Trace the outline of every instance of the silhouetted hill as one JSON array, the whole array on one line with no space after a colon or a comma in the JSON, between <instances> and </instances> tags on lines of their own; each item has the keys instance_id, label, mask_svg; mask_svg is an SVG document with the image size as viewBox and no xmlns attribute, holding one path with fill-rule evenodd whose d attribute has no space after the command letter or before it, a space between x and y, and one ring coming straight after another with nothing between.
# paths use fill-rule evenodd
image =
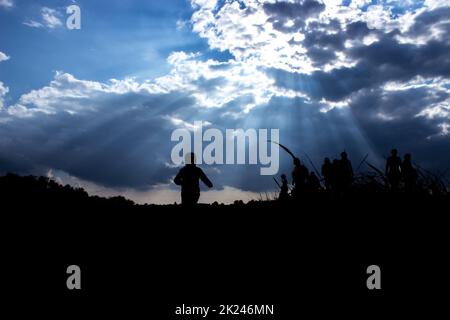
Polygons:
<instances>
[{"instance_id":1,"label":"silhouetted hill","mask_svg":"<svg viewBox=\"0 0 450 320\"><path fill-rule=\"evenodd\" d=\"M31 289L45 288L53 293L65 290L66 267L74 263L81 266L86 280L88 296L97 294L108 299L108 306L122 303L118 294L132 295L137 288L157 292L163 304L168 301L187 301L191 297L208 297L211 293L228 293L230 297L260 297L274 301L291 301L291 290L286 290L286 284L295 290L304 290L308 297L316 297L320 303L314 310L322 308L322 294L331 292L342 296L341 288L350 288L344 300L352 303L365 292L366 267L376 263L383 271L383 288L396 299L405 289L414 299L419 285L426 293L433 292L431 284L439 284L449 266L445 255L448 241L446 218L450 201L448 195L372 193L362 192L340 197L327 193L307 194L297 202L255 201L245 204L238 202L232 205L200 205L193 209L186 210L180 206L137 205L121 197L107 199L88 195L84 190L62 185L44 177L20 176L10 174L0 178L0 216L6 232L6 263L13 263L4 278L11 279L21 295L30 288L30 270L39 276L32 283ZM298 308L297 301L292 301L283 308ZM422 275L421 282L416 282L417 272ZM193 288L198 288L203 294L193 293ZM220 301L227 301L224 294ZM52 295L47 301L54 301Z\"/></svg>"},{"instance_id":2,"label":"silhouetted hill","mask_svg":"<svg viewBox=\"0 0 450 320\"><path fill-rule=\"evenodd\" d=\"M368 183L355 183L352 192L346 195L337 195L323 192L306 193L297 201L292 200L283 202L275 200L267 200L251 201L247 203L237 200L232 204L228 205L220 204L216 202L212 204L200 204L195 207L200 210L242 209L268 210L280 215L279 207L290 211L305 212L310 212L310 210L328 212L344 210L363 212L369 210L389 211L388 207L409 211L417 209L416 205L436 206L440 203L450 204L450 193L441 192L432 194L427 188L413 194L388 192L380 187L374 189L373 184L370 180ZM181 205L156 205L150 204L140 205L122 196L118 196L107 198L89 194L82 188L78 188L68 185L62 185L48 177L22 176L10 173L0 178L0 191L2 207L19 208L25 207L42 208L61 211L78 209L89 210L100 210L105 212L109 210L128 211L132 210L147 211L160 211L164 209L182 208Z\"/></svg>"},{"instance_id":3,"label":"silhouetted hill","mask_svg":"<svg viewBox=\"0 0 450 320\"><path fill-rule=\"evenodd\" d=\"M96 196L91 196L82 188L76 188L69 185L62 185L51 179L46 177L26 176L21 176L10 173L0 178L0 192L3 204L15 206L27 206L40 207L42 206L65 209L64 208L96 207L126 209L132 208L135 205L133 201L127 199L121 196L107 198Z\"/></svg>"}]
</instances>

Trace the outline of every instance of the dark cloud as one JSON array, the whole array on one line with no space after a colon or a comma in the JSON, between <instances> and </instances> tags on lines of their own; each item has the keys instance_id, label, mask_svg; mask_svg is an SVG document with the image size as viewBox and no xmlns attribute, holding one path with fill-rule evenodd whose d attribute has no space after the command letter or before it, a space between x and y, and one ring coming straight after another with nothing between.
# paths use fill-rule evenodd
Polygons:
<instances>
[{"instance_id":1,"label":"dark cloud","mask_svg":"<svg viewBox=\"0 0 450 320\"><path fill-rule=\"evenodd\" d=\"M450 77L450 71L450 43L445 43L433 40L422 46L418 46L411 44L401 44L391 38L387 37L368 46L360 46L349 50L348 54L358 62L354 67L346 67L335 69L329 72L321 71L316 71L309 75L298 73L293 73L282 70L273 70L269 71L275 78L278 85L291 89L299 90L305 92L315 99L323 98L333 101L339 101L364 88L376 88L389 81L407 81L417 76L428 77ZM326 55L326 51L319 52L325 59L331 55Z\"/></svg>"},{"instance_id":2,"label":"dark cloud","mask_svg":"<svg viewBox=\"0 0 450 320\"><path fill-rule=\"evenodd\" d=\"M193 99L181 94L169 94L150 97L143 95L132 95L103 104L99 104L97 109L77 114L62 112L51 115L39 113L30 118L15 118L0 125L0 131L2 146L0 150L0 171L34 172L42 174L50 168L64 171L76 177L111 187L123 187L144 188L154 184L166 182L175 171L164 164L170 162L170 135L174 127L162 116L167 115L167 110L175 112L193 105Z\"/></svg>"},{"instance_id":3,"label":"dark cloud","mask_svg":"<svg viewBox=\"0 0 450 320\"><path fill-rule=\"evenodd\" d=\"M350 39L354 40L355 39L360 39L366 36L372 32L374 31L370 29L369 29L366 23L361 21L357 21L349 24L346 27L346 36Z\"/></svg>"},{"instance_id":4,"label":"dark cloud","mask_svg":"<svg viewBox=\"0 0 450 320\"><path fill-rule=\"evenodd\" d=\"M290 2L286 2L264 3L263 7L266 13L270 17L269 21L273 23L274 28L281 31L297 30L305 26L305 21L307 18L316 16L326 8L324 4L314 0L301 0L303 1ZM293 21L293 25L289 26L285 24L289 21Z\"/></svg>"},{"instance_id":5,"label":"dark cloud","mask_svg":"<svg viewBox=\"0 0 450 320\"><path fill-rule=\"evenodd\" d=\"M351 108L354 118L362 132L375 147L378 153L386 156L392 147L397 147L401 153L412 152L417 162L426 167L434 169L442 169L450 166L450 151L450 140L450 136L440 135L440 130L438 126L443 120L438 118L430 119L416 116L425 107L445 100L449 96L431 94L429 88L422 87L390 92L384 92L380 90L369 90L358 93L354 98L351 104ZM379 114L387 116L389 120L380 119Z\"/></svg>"},{"instance_id":6,"label":"dark cloud","mask_svg":"<svg viewBox=\"0 0 450 320\"><path fill-rule=\"evenodd\" d=\"M316 16L326 8L324 4L314 0L298 0L294 2L281 2L283 1L272 3L264 3L263 7L265 11L268 15L273 16L280 19L303 19L307 18L311 16Z\"/></svg>"},{"instance_id":7,"label":"dark cloud","mask_svg":"<svg viewBox=\"0 0 450 320\"><path fill-rule=\"evenodd\" d=\"M315 99L323 98L334 101L342 100L357 91L366 88L375 88L388 81L407 81L417 76L430 77L450 77L450 24L448 20L450 8L446 7L424 12L415 18L414 22L408 31L402 34L397 30L385 33L381 31L368 28L365 22L355 22L348 25L343 30L337 20L332 20L328 23L316 22L311 23L306 31L305 38L301 43L305 48L314 66L320 69L309 75L279 70L271 70L279 85L287 88L305 91ZM341 67L328 72L322 70L326 64L334 64L337 60L336 52L341 52L351 61L355 61L356 65L352 67ZM424 44L416 43L415 39L419 37L430 37L431 32L435 32L440 29L439 38L430 39ZM369 45L364 45L362 41L367 35L373 35L378 40ZM410 38L412 43L400 43L397 37ZM349 40L357 40L352 47L346 48L344 43ZM285 8L287 4L280 7Z\"/></svg>"},{"instance_id":8,"label":"dark cloud","mask_svg":"<svg viewBox=\"0 0 450 320\"><path fill-rule=\"evenodd\" d=\"M327 48L331 51L338 50L344 50L344 44L347 39L346 35L342 32L330 33L330 31L322 28L324 24L320 24L320 31L311 31L307 33L303 42L302 42L304 46L308 48L314 46L323 48ZM338 26L331 31L339 31L342 29ZM316 26L310 26L310 30L315 30ZM329 24L326 24L327 28L329 27ZM316 27L319 28L319 26Z\"/></svg>"},{"instance_id":9,"label":"dark cloud","mask_svg":"<svg viewBox=\"0 0 450 320\"><path fill-rule=\"evenodd\" d=\"M441 7L431 11L425 11L418 15L415 19L414 23L410 29L408 30L407 34L415 37L424 35L425 36L429 36L431 31L431 27L442 30L446 43L449 40L450 22L448 18L450 15L450 7Z\"/></svg>"}]
</instances>

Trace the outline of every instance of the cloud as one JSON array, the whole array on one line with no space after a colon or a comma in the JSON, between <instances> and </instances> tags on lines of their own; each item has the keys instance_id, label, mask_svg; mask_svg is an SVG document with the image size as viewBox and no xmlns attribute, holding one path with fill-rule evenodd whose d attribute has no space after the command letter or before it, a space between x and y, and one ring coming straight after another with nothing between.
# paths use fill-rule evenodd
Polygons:
<instances>
[{"instance_id":1,"label":"cloud","mask_svg":"<svg viewBox=\"0 0 450 320\"><path fill-rule=\"evenodd\" d=\"M4 106L4 96L9 92L9 88L4 85L3 82L0 81L0 113Z\"/></svg>"},{"instance_id":2,"label":"cloud","mask_svg":"<svg viewBox=\"0 0 450 320\"><path fill-rule=\"evenodd\" d=\"M78 178L111 188L120 188L147 189L155 185L170 183L170 179L176 174L177 169L169 165L171 149L175 145L170 139L172 131L177 128L193 128L193 121L203 120L204 124L222 128L247 128L252 126L243 118L225 117L224 113L230 111L232 101L226 106L211 108L199 105L197 93L202 85L205 91L212 85L204 80L195 81L184 90L179 89L180 84L168 88L167 79L158 78L151 82L139 83L132 79L114 80L104 83L80 80L67 73L57 72L49 85L22 95L16 103L4 107L0 113L1 126L0 131L0 167L2 171L33 172L42 174L50 168L62 171ZM204 168L212 178L219 189L230 186L244 190L259 190L266 187L259 182L265 178L244 179L239 183L232 178L242 176L249 168L245 166L227 167L221 174L218 166ZM251 173L259 175L258 166L252 166ZM214 75L217 79L223 71L219 69ZM226 73L217 81L225 83ZM205 72L216 72L207 68ZM219 178L222 174L228 178ZM94 171L93 168L102 168Z\"/></svg>"},{"instance_id":3,"label":"cloud","mask_svg":"<svg viewBox=\"0 0 450 320\"><path fill-rule=\"evenodd\" d=\"M151 94L147 91L136 88L127 80L103 83L79 80L67 73L57 73L50 85L23 95L16 104L4 107L0 113L1 125L0 154L0 166L3 171L38 172L52 168L63 171L80 178L110 187L133 187L137 189L159 183L167 183L175 169L166 167L165 163L170 161L170 133L175 127L171 122L162 118L168 111L174 112L193 105L193 99L181 93L162 94ZM95 167L101 168L95 173L91 170Z\"/></svg>"},{"instance_id":4,"label":"cloud","mask_svg":"<svg viewBox=\"0 0 450 320\"><path fill-rule=\"evenodd\" d=\"M321 111L343 115L338 109L348 109L356 127L376 152L381 153L392 144L403 145L421 155L429 154L421 159L436 167L443 166L450 159L441 157L437 161L438 147L448 143L448 82L450 67L448 56L450 42L449 7L448 1L426 1L422 4L409 1L391 1L375 4L371 1L351 1L349 6L341 1L327 0L323 1L233 1L224 3L212 1L192 1L194 12L191 19L193 30L208 41L211 48L230 52L243 69L250 66L263 73L274 92L287 90L290 94L271 95L263 103L255 105L249 117L258 117L258 112L263 107L266 113L259 116L266 118L268 110L265 105L271 105L280 98L290 97L292 104L306 104ZM309 121L319 126L329 125L330 120L336 123L345 122L339 117L325 120L311 111L308 115ZM398 132L410 132L410 138L404 136L405 141L422 141L418 144L406 143L394 138ZM429 138L435 139L433 153L426 148ZM313 136L313 142L327 144L319 137ZM301 117L300 113L289 115L289 119ZM369 104L365 97L371 97L373 102ZM416 132L409 128L422 128Z\"/></svg>"},{"instance_id":5,"label":"cloud","mask_svg":"<svg viewBox=\"0 0 450 320\"><path fill-rule=\"evenodd\" d=\"M23 24L29 27L34 28L41 28L45 26L41 23L33 20L30 20L28 21L23 22Z\"/></svg>"},{"instance_id":6,"label":"cloud","mask_svg":"<svg viewBox=\"0 0 450 320\"><path fill-rule=\"evenodd\" d=\"M14 6L14 4L13 0L0 0L0 7L9 8L10 8Z\"/></svg>"},{"instance_id":7,"label":"cloud","mask_svg":"<svg viewBox=\"0 0 450 320\"><path fill-rule=\"evenodd\" d=\"M448 5L449 5L447 0L425 0L423 4L431 9L434 9L440 7L448 7Z\"/></svg>"},{"instance_id":8,"label":"cloud","mask_svg":"<svg viewBox=\"0 0 450 320\"><path fill-rule=\"evenodd\" d=\"M40 13L40 18L38 21L34 20L24 21L24 25L34 28L41 28L45 27L51 29L53 29L58 28L63 26L63 24L60 18L61 18L61 13L54 9L46 7L42 7Z\"/></svg>"},{"instance_id":9,"label":"cloud","mask_svg":"<svg viewBox=\"0 0 450 320\"><path fill-rule=\"evenodd\" d=\"M317 17L325 8L324 4L314 0L302 0L304 1L292 2L287 2L263 3L263 9L269 17L268 21L272 23L274 28L281 31L293 31L304 28L306 24L306 20L313 17Z\"/></svg>"},{"instance_id":10,"label":"cloud","mask_svg":"<svg viewBox=\"0 0 450 320\"><path fill-rule=\"evenodd\" d=\"M303 158L306 151L318 167L324 155L333 157L345 148L355 162L369 151L371 160L381 167L385 153L396 145L402 152L412 152L415 159L428 168L442 168L450 164L450 156L442 153L450 142L450 62L448 55L450 48L449 2L429 1L419 4L408 1L384 1L374 5L372 1L351 1L347 6L340 1L219 1L193 0L192 30L207 41L211 49L228 52L231 58L224 62L209 58L200 52L173 51L166 59L171 70L162 77L140 81L130 77L102 82L79 79L70 73L58 72L47 86L25 93L15 103L3 107L0 113L0 171L47 172L50 168L95 186L102 192L125 192L136 199L164 199L170 203L179 192L169 182L178 169L170 165L171 133L176 127L195 130L194 121L202 120L212 128L280 128L281 140ZM209 166L204 168L225 197L247 191L251 194L273 189L273 180L259 176L257 166ZM280 173L290 173L292 159L281 153ZM218 193L208 192L211 197L219 197Z\"/></svg>"},{"instance_id":11,"label":"cloud","mask_svg":"<svg viewBox=\"0 0 450 320\"><path fill-rule=\"evenodd\" d=\"M371 44L379 38L388 37L396 37L399 42L417 44L419 39L423 45L432 40L442 41L442 37L448 34L448 5L440 7L434 5L418 7L404 7L403 12L394 14L394 6L381 4L373 5L366 1L351 2L349 7L338 1L323 1L305 0L292 2L282 1L244 1L240 2L232 1L221 5L209 2L192 1L195 11L191 19L194 32L207 39L210 47L223 51L228 51L239 61L246 61L260 66L307 74L318 70L327 71L344 67L351 67L355 64L347 49ZM359 27L360 33L355 33ZM418 28L424 31L419 33Z\"/></svg>"},{"instance_id":12,"label":"cloud","mask_svg":"<svg viewBox=\"0 0 450 320\"><path fill-rule=\"evenodd\" d=\"M62 26L62 22L59 18L60 14L55 10L50 8L45 7L41 9L41 12L42 18L45 24L48 28L54 28Z\"/></svg>"},{"instance_id":13,"label":"cloud","mask_svg":"<svg viewBox=\"0 0 450 320\"><path fill-rule=\"evenodd\" d=\"M4 53L0 51L0 62L9 60L10 58L9 56Z\"/></svg>"}]
</instances>

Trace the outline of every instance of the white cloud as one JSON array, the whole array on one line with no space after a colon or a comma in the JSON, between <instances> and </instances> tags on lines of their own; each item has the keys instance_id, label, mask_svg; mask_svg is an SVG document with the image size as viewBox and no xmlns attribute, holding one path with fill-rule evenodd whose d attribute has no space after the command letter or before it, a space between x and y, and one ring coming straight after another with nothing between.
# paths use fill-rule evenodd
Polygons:
<instances>
[{"instance_id":1,"label":"white cloud","mask_svg":"<svg viewBox=\"0 0 450 320\"><path fill-rule=\"evenodd\" d=\"M424 5L432 9L440 7L444 7L449 6L449 1L447 0L425 0Z\"/></svg>"},{"instance_id":2,"label":"white cloud","mask_svg":"<svg viewBox=\"0 0 450 320\"><path fill-rule=\"evenodd\" d=\"M0 110L3 109L4 105L4 96L9 92L9 88L5 86L4 86L3 82L0 81Z\"/></svg>"},{"instance_id":3,"label":"white cloud","mask_svg":"<svg viewBox=\"0 0 450 320\"><path fill-rule=\"evenodd\" d=\"M0 62L5 61L10 59L10 57L4 53L0 51Z\"/></svg>"},{"instance_id":4,"label":"white cloud","mask_svg":"<svg viewBox=\"0 0 450 320\"><path fill-rule=\"evenodd\" d=\"M60 14L55 10L50 8L44 7L41 11L42 18L45 24L48 28L54 28L62 26L62 22L59 18Z\"/></svg>"},{"instance_id":5,"label":"white cloud","mask_svg":"<svg viewBox=\"0 0 450 320\"><path fill-rule=\"evenodd\" d=\"M97 98L111 94L118 95L134 92L153 93L149 91L152 88L145 83L140 84L131 78L126 78L122 80L112 79L107 83L83 80L76 79L73 75L58 71L49 85L39 89L31 91L21 96L17 103L7 108L8 114L21 117L31 116L38 113L54 114L58 112L64 112L75 113L85 110L91 110L95 109L95 102Z\"/></svg>"},{"instance_id":6,"label":"white cloud","mask_svg":"<svg viewBox=\"0 0 450 320\"><path fill-rule=\"evenodd\" d=\"M161 94L173 92L187 92L195 99L197 106L208 108L222 108L240 99L240 109L226 110L222 114L236 117L248 112L258 105L267 104L273 96L310 99L304 91L277 87L273 78L265 72L265 68L274 68L296 73L309 74L314 71L320 70L331 73L336 68L353 67L358 61L350 58L346 50L359 46L368 46L380 40L380 32L387 32L402 25L404 37L419 13L423 12L423 8L414 13L410 12L394 17L389 6L371 5L365 0L353 1L350 6L343 6L342 1L324 0L324 7L307 17L303 27L290 28L298 23L294 17L289 16L281 29L276 26L276 19L282 19L285 11L267 11L264 5L274 1L243 0L244 6L235 1L225 2L220 8L217 1L191 0L194 11L191 20L193 31L207 39L211 48L230 51L234 59L224 62L209 59L204 61L199 53L174 52L166 59L171 66L171 70L167 75L151 80L139 82L131 78L120 80L111 79L107 84L76 79L70 74L58 73L49 86L24 94L15 105L10 107L9 113L24 116L38 112L53 113L59 110L75 113L82 109L95 108L87 101L78 102L84 99L88 100L100 94L125 94L131 92L141 92L147 94ZM338 19L345 29L348 22L363 21L378 32L370 33L359 39L346 40L347 48L335 50L325 46L324 50L333 51L334 59L315 66L304 39L310 32L323 31L323 37L331 37L341 30L325 29L331 19ZM52 28L61 24L56 10L48 8L42 8L42 25ZM348 101L329 101L319 98L318 102L323 110L327 110L348 105ZM367 11L360 10L369 4ZM324 101L330 104L324 107Z\"/></svg>"},{"instance_id":7,"label":"white cloud","mask_svg":"<svg viewBox=\"0 0 450 320\"><path fill-rule=\"evenodd\" d=\"M192 0L192 5L195 10L191 19L193 30L208 41L210 48L231 52L237 62L248 63L261 67L275 68L288 71L308 74L316 70L330 71L337 68L349 67L353 65L345 50L335 50L335 58L322 65L315 65L309 52L309 47L304 43L305 35L312 32L321 31L317 24L328 25L334 21L338 21L344 31L350 23L359 22L365 22L373 31L386 33L396 30L400 31L396 38L402 43L424 44L431 40L439 39L446 31L446 25L441 22L432 27L430 32L415 36L407 33L415 20L421 13L441 5L449 5L448 1L426 1L427 7L414 8L410 1L396 1L395 5L404 6L405 12L392 14L393 1L383 4L371 5L372 1L368 0L352 0L349 6L344 4L342 0L323 0L324 7L322 11L313 12L305 17L297 18L296 15L306 14L306 7L301 7L303 1L283 1L261 0L226 1L222 6L217 6L217 1L206 1ZM370 35L364 39L364 45L370 45L377 39L377 35ZM328 36L339 34L340 30L334 27L324 32ZM280 9L265 10L267 5L280 6ZM282 7L283 4L300 7Z\"/></svg>"},{"instance_id":8,"label":"white cloud","mask_svg":"<svg viewBox=\"0 0 450 320\"><path fill-rule=\"evenodd\" d=\"M242 9L238 2L228 2L223 5L218 12L214 14L212 5L208 1L204 7L198 1L194 1L194 8L198 8L191 18L191 22L193 26L193 31L198 33L202 37L207 39L211 48L223 51L229 50L237 61L249 61L254 65L279 68L289 70L295 70L307 72L311 71L310 62L305 53L305 49L300 43L296 44L290 43L295 34L282 32L274 28L273 23L268 21L269 17L263 9L263 2L245 1L246 8Z\"/></svg>"},{"instance_id":9,"label":"white cloud","mask_svg":"<svg viewBox=\"0 0 450 320\"><path fill-rule=\"evenodd\" d=\"M95 102L100 96L117 95L123 95L129 93L141 93L146 95L165 94L172 92L187 92L196 100L198 107L211 108L221 108L242 97L247 97L246 101L241 103L238 109L227 114L236 117L242 112L249 112L253 107L269 102L273 96L295 97L303 95L294 91L276 87L273 80L265 73L254 66L233 61L227 62L220 62L213 60L200 61L198 54L188 54L181 52L175 52L169 56L168 60L172 67L171 72L167 75L151 81L138 82L132 78L126 78L122 80L112 79L105 83L77 79L69 73L57 72L49 85L23 94L15 104L7 108L9 115L24 117L32 116L37 113L53 114L59 112L76 113L85 110L95 109Z\"/></svg>"},{"instance_id":10,"label":"white cloud","mask_svg":"<svg viewBox=\"0 0 450 320\"><path fill-rule=\"evenodd\" d=\"M335 108L345 108L349 106L351 102L351 99L347 99L340 101L336 102L332 101L328 101L327 99L323 98L320 102L323 106L321 107L320 112L327 112Z\"/></svg>"},{"instance_id":11,"label":"white cloud","mask_svg":"<svg viewBox=\"0 0 450 320\"><path fill-rule=\"evenodd\" d=\"M338 0L323 0L324 5L318 4L318 9L305 17L305 24L298 24L296 14L302 14L304 2L283 2L246 0L242 1L243 7L238 1L228 1L218 6L218 1L192 0L194 11L191 20L193 31L207 39L211 48L230 51L234 58L223 63L212 59L204 60L199 53L174 52L166 59L171 66L171 70L167 75L151 80L139 82L131 78L120 80L111 79L107 84L76 79L70 74L58 73L49 86L24 94L10 110L18 115L40 112L51 113L61 110L68 112L77 112L82 108L94 108L88 102L78 103L67 99L78 100L87 99L100 94L125 94L131 92L142 92L148 94L161 94L173 92L185 92L195 99L197 106L208 108L223 108L240 99L240 109L226 110L222 114L236 117L248 112L258 105L266 104L274 97L300 97L310 100L307 94L300 89L295 90L277 87L272 76L268 75L265 69L270 68L285 70L295 74L309 74L314 71L322 71L329 73L338 68L355 66L358 60L351 57L348 52L356 47L372 45L383 37L382 33L398 28L400 32L397 39L405 42L418 40L407 33L419 15L429 9L424 7L412 12L407 10L404 14L393 15L389 5L370 5L371 1L365 0L353 0L348 7ZM323 38L339 37L346 29L348 24L355 21L366 22L374 31L360 37L348 38L343 48L335 49L325 43L318 51L332 52L333 58L322 63L314 63L310 51L312 45L305 42L310 33L319 32ZM52 28L60 24L57 13L54 9L42 8L42 24ZM348 105L347 97L341 101L331 101L319 97L317 102L323 111ZM275 6L283 4L299 5L292 14ZM337 19L341 24L342 29L328 26L332 19ZM431 30L422 42L426 43L434 33L436 38L438 33ZM315 47L319 41L308 39ZM281 27L276 24L281 19ZM272 5L268 10L266 4ZM437 4L429 2L429 6Z\"/></svg>"},{"instance_id":12,"label":"white cloud","mask_svg":"<svg viewBox=\"0 0 450 320\"><path fill-rule=\"evenodd\" d=\"M33 20L31 20L23 22L24 25L34 28L40 28L45 26L41 23Z\"/></svg>"},{"instance_id":13,"label":"white cloud","mask_svg":"<svg viewBox=\"0 0 450 320\"><path fill-rule=\"evenodd\" d=\"M185 28L189 23L189 21L183 20L177 20L176 23L177 30L181 30Z\"/></svg>"},{"instance_id":14,"label":"white cloud","mask_svg":"<svg viewBox=\"0 0 450 320\"><path fill-rule=\"evenodd\" d=\"M429 78L425 78L421 76L417 76L412 79L408 81L404 82L394 81L389 81L385 83L382 87L384 91L402 91L412 89L426 88L432 90L436 93L438 92L444 95L450 95L450 80L441 77Z\"/></svg>"},{"instance_id":15,"label":"white cloud","mask_svg":"<svg viewBox=\"0 0 450 320\"><path fill-rule=\"evenodd\" d=\"M0 7L10 8L13 7L14 3L13 0L0 0Z\"/></svg>"},{"instance_id":16,"label":"white cloud","mask_svg":"<svg viewBox=\"0 0 450 320\"><path fill-rule=\"evenodd\" d=\"M61 14L56 10L51 8L46 7L42 7L40 12L41 16L39 21L34 20L30 20L23 23L26 25L33 28L39 28L46 27L50 29L54 29L62 26L63 24L60 18Z\"/></svg>"},{"instance_id":17,"label":"white cloud","mask_svg":"<svg viewBox=\"0 0 450 320\"><path fill-rule=\"evenodd\" d=\"M190 93L196 99L198 106L209 108L221 108L241 97L246 96L252 98L248 102L242 103L241 108L243 112L247 112L257 105L263 104L268 102L272 96L277 95L283 96L292 94L293 93L278 88L274 86L274 80L256 66L249 63L238 62L233 60L226 62L219 62L211 59L204 61L199 60L199 54L187 54L183 52L175 52L169 56L168 61L172 66L172 70L168 75L158 78L152 83L148 83L144 86L151 92L168 92L182 90Z\"/></svg>"},{"instance_id":18,"label":"white cloud","mask_svg":"<svg viewBox=\"0 0 450 320\"><path fill-rule=\"evenodd\" d=\"M450 119L450 98L435 104L428 106L423 110L419 113L416 115L419 117L424 117L428 119L434 119L438 118L445 119Z\"/></svg>"},{"instance_id":19,"label":"white cloud","mask_svg":"<svg viewBox=\"0 0 450 320\"><path fill-rule=\"evenodd\" d=\"M440 135L445 136L450 134L450 124L445 122L445 123L438 124L441 129Z\"/></svg>"},{"instance_id":20,"label":"white cloud","mask_svg":"<svg viewBox=\"0 0 450 320\"><path fill-rule=\"evenodd\" d=\"M367 22L367 26L372 29L386 29L390 30L396 28L395 23L393 25L391 7L386 7L382 5L372 5L368 7L368 8L365 14L364 20Z\"/></svg>"},{"instance_id":21,"label":"white cloud","mask_svg":"<svg viewBox=\"0 0 450 320\"><path fill-rule=\"evenodd\" d=\"M349 6L352 8L360 8L371 3L373 1L369 0L351 0L351 2Z\"/></svg>"}]
</instances>

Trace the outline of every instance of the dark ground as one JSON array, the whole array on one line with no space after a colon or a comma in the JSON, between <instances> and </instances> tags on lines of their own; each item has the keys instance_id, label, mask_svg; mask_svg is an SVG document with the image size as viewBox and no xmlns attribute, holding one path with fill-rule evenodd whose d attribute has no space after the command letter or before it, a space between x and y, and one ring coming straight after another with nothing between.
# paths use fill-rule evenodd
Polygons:
<instances>
[{"instance_id":1,"label":"dark ground","mask_svg":"<svg viewBox=\"0 0 450 320\"><path fill-rule=\"evenodd\" d=\"M336 198L321 194L307 197L300 203L286 206L268 202L239 206L200 206L195 210L187 211L178 206L157 206L137 207L123 199L108 200L89 197L80 190L61 189L57 186L42 188L26 178L0 178L2 242L2 304L20 318L24 313L43 314L48 318L64 319L68 317L91 318L198 319L194 317L174 317L175 306L183 304L203 305L236 304L274 304L278 319L347 317L359 319L416 316L434 319L433 313L448 312L449 236L448 228L449 198L445 196L414 196L381 194L349 196ZM82 272L82 291L69 291L66 287L66 267L72 264L80 265ZM366 286L366 268L373 263L381 267L381 291L369 291ZM240 316L229 317L233 319L274 319L270 317Z\"/></svg>"}]
</instances>

